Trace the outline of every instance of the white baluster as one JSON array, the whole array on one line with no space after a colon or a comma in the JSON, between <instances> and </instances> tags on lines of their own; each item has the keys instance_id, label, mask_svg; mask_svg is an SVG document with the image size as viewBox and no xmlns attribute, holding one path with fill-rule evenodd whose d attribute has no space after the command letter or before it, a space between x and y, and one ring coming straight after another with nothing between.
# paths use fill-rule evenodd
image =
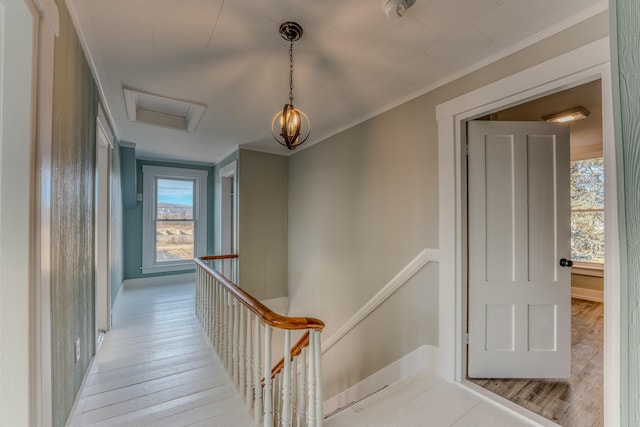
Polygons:
<instances>
[{"instance_id":1,"label":"white baluster","mask_svg":"<svg viewBox=\"0 0 640 427\"><path fill-rule=\"evenodd\" d=\"M202 291L201 293L203 297L203 311L204 327L206 335L209 336L210 334L210 306L209 289L207 281L202 281Z\"/></svg>"},{"instance_id":2,"label":"white baluster","mask_svg":"<svg viewBox=\"0 0 640 427\"><path fill-rule=\"evenodd\" d=\"M196 316L199 322L200 322L200 311L199 300L200 286L200 282L197 277L196 280L196 285L195 302Z\"/></svg>"},{"instance_id":3,"label":"white baluster","mask_svg":"<svg viewBox=\"0 0 640 427\"><path fill-rule=\"evenodd\" d=\"M218 288L215 281L210 278L209 282L213 295L213 299L211 302L211 322L212 326L211 337L211 344L217 353L218 349L216 346L218 343Z\"/></svg>"},{"instance_id":4,"label":"white baluster","mask_svg":"<svg viewBox=\"0 0 640 427\"><path fill-rule=\"evenodd\" d=\"M216 298L215 285L214 281L211 277L207 277L206 282L208 288L210 293L209 313L210 325L210 340L213 344L215 333L215 306Z\"/></svg>"},{"instance_id":5,"label":"white baluster","mask_svg":"<svg viewBox=\"0 0 640 427\"><path fill-rule=\"evenodd\" d=\"M274 426L281 426L282 406L282 392L281 394L282 386L282 377L280 371L274 379L273 391L274 401Z\"/></svg>"},{"instance_id":6,"label":"white baluster","mask_svg":"<svg viewBox=\"0 0 640 427\"><path fill-rule=\"evenodd\" d=\"M298 391L298 411L297 422L298 426L304 425L306 420L306 381L307 377L306 373L307 355L307 347L304 347L301 352L299 359L300 359L300 369Z\"/></svg>"},{"instance_id":7,"label":"white baluster","mask_svg":"<svg viewBox=\"0 0 640 427\"><path fill-rule=\"evenodd\" d=\"M224 299L223 308L223 339L222 346L223 350L222 359L223 365L228 373L229 369L228 361L229 359L229 338L230 332L229 330L231 326L229 320L230 313L229 304L229 298L227 290L223 290Z\"/></svg>"},{"instance_id":8,"label":"white baluster","mask_svg":"<svg viewBox=\"0 0 640 427\"><path fill-rule=\"evenodd\" d=\"M316 420L314 424L317 427L322 427L323 421L323 413L322 390L321 363L321 348L320 331L314 330L312 337L314 339L315 365L315 382L316 386L315 399L315 414Z\"/></svg>"},{"instance_id":9,"label":"white baluster","mask_svg":"<svg viewBox=\"0 0 640 427\"><path fill-rule=\"evenodd\" d=\"M245 375L246 361L245 356L246 336L245 313L245 308L243 304L239 308L239 353L238 368L239 366L238 390L242 398L246 401L246 380Z\"/></svg>"},{"instance_id":10,"label":"white baluster","mask_svg":"<svg viewBox=\"0 0 640 427\"><path fill-rule=\"evenodd\" d=\"M224 333L225 323L224 318L224 302L225 300L224 295L224 291L221 285L216 281L216 286L218 290L218 321L218 338L217 343L218 355L224 365L223 351Z\"/></svg>"},{"instance_id":11,"label":"white baluster","mask_svg":"<svg viewBox=\"0 0 640 427\"><path fill-rule=\"evenodd\" d=\"M316 387L315 383L316 377L314 372L315 368L315 354L314 348L313 331L310 329L308 360L309 360L308 367L308 375L307 408L307 426L314 426L316 417L315 412L315 395Z\"/></svg>"},{"instance_id":12,"label":"white baluster","mask_svg":"<svg viewBox=\"0 0 640 427\"><path fill-rule=\"evenodd\" d=\"M246 375L245 382L245 402L248 407L250 413L252 409L254 400L253 393L253 374L252 367L253 347L252 349L253 342L252 313L246 308L246 338L245 361L245 371Z\"/></svg>"},{"instance_id":13,"label":"white baluster","mask_svg":"<svg viewBox=\"0 0 640 427\"><path fill-rule=\"evenodd\" d=\"M292 357L291 370L291 410L292 414L291 421L291 425L297 426L297 377L298 367L297 369L298 361L298 356Z\"/></svg>"},{"instance_id":14,"label":"white baluster","mask_svg":"<svg viewBox=\"0 0 640 427\"><path fill-rule=\"evenodd\" d=\"M291 372L291 360L290 356L291 348L291 330L285 330L284 349L284 364L282 376L282 404L281 408L282 412L282 426L287 427L291 426Z\"/></svg>"},{"instance_id":15,"label":"white baluster","mask_svg":"<svg viewBox=\"0 0 640 427\"><path fill-rule=\"evenodd\" d=\"M260 321L254 314L254 354L253 374L254 396L254 424L259 425L262 419L263 411L262 397L263 395L263 388L261 384L261 348Z\"/></svg>"},{"instance_id":16,"label":"white baluster","mask_svg":"<svg viewBox=\"0 0 640 427\"><path fill-rule=\"evenodd\" d=\"M228 311L227 326L227 336L226 342L227 348L226 369L231 376L233 369L233 363L232 359L233 355L233 337L234 315L234 303L233 298L230 293L227 292L228 295L227 300Z\"/></svg>"},{"instance_id":17,"label":"white baluster","mask_svg":"<svg viewBox=\"0 0 640 427\"><path fill-rule=\"evenodd\" d=\"M240 321L239 317L240 309L240 303L234 299L234 322L233 345L233 356L232 361L233 365L233 373L232 377L235 385L238 390L239 387L239 363L240 359L239 355L240 345Z\"/></svg>"},{"instance_id":18,"label":"white baluster","mask_svg":"<svg viewBox=\"0 0 640 427\"><path fill-rule=\"evenodd\" d=\"M219 357L220 355L219 338L220 330L220 295L219 286L217 286L217 281L213 280L212 284L214 291L215 298L214 307L214 337L212 341L212 344Z\"/></svg>"},{"instance_id":19,"label":"white baluster","mask_svg":"<svg viewBox=\"0 0 640 427\"><path fill-rule=\"evenodd\" d=\"M264 360L264 385L263 392L264 390L263 403L263 417L264 427L273 427L272 397L271 360L271 326L265 324L265 337Z\"/></svg>"}]
</instances>

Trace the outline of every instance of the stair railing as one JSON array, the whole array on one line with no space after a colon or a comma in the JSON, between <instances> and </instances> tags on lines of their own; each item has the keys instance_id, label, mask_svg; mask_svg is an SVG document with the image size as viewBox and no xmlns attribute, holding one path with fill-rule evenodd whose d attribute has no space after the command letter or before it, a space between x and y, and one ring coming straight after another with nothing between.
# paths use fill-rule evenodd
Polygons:
<instances>
[{"instance_id":1,"label":"stair railing","mask_svg":"<svg viewBox=\"0 0 640 427\"><path fill-rule=\"evenodd\" d=\"M321 375L320 333L324 326L323 322L317 319L304 317L290 317L277 314L235 284L229 277L235 277L237 255L219 255L196 258L196 313L198 320L253 417L256 425L261 424L265 427L280 426L321 426L323 419ZM286 356L274 367L272 361L277 349L272 348L272 335L274 331L283 333L284 342L282 354ZM291 346L291 331L305 331L295 345Z\"/></svg>"}]
</instances>

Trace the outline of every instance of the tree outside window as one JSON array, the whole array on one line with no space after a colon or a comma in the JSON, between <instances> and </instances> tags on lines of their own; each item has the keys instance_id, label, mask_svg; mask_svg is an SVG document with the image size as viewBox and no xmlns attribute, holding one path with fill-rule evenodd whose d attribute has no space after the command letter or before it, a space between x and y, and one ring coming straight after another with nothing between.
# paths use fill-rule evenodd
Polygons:
<instances>
[{"instance_id":1,"label":"tree outside window","mask_svg":"<svg viewBox=\"0 0 640 427\"><path fill-rule=\"evenodd\" d=\"M604 163L602 157L589 159L572 161L570 170L571 182L571 239L572 259L579 262L604 263Z\"/></svg>"}]
</instances>

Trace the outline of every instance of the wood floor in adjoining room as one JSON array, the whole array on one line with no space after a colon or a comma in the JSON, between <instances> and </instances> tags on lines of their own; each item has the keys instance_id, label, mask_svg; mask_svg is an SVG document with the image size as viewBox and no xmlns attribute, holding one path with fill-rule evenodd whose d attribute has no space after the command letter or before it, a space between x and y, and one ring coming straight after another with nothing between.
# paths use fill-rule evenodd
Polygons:
<instances>
[{"instance_id":1,"label":"wood floor in adjoining room","mask_svg":"<svg viewBox=\"0 0 640 427\"><path fill-rule=\"evenodd\" d=\"M469 379L474 383L515 403L565 427L599 427L604 425L604 308L602 303L572 299L572 359L571 376L567 381L514 379Z\"/></svg>"},{"instance_id":2,"label":"wood floor in adjoining room","mask_svg":"<svg viewBox=\"0 0 640 427\"><path fill-rule=\"evenodd\" d=\"M249 426L253 424L242 401L229 379L226 372L208 343L194 316L194 283L145 287L131 287L123 290L113 311L113 329L107 333L80 392L75 409L68 422L69 427L102 426L239 426Z\"/></svg>"}]
</instances>

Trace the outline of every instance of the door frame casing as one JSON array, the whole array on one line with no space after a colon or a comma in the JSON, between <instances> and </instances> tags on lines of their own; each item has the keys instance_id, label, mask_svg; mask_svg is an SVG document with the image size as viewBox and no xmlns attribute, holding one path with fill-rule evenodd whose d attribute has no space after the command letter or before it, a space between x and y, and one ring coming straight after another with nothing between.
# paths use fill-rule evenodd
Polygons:
<instances>
[{"instance_id":1,"label":"door frame casing","mask_svg":"<svg viewBox=\"0 0 640 427\"><path fill-rule=\"evenodd\" d=\"M217 215L220 221L216 224L215 243L215 248L218 254L224 254L223 245L223 235L230 237L223 230L228 229L231 225L233 226L231 239L233 243L232 245L236 254L240 252L238 235L239 231L238 222L239 218L238 207L238 191L239 187L238 182L239 175L238 170L238 160L234 160L219 169L217 177L216 193L216 203ZM239 258L233 265L232 278L235 284L240 284L239 277L240 272L239 265ZM232 206L228 206L228 189L234 194ZM232 188L228 187L225 179L233 178ZM231 210L231 216L229 216L229 207Z\"/></svg>"},{"instance_id":2,"label":"door frame casing","mask_svg":"<svg viewBox=\"0 0 640 427\"><path fill-rule=\"evenodd\" d=\"M111 158L113 146L113 138L103 110L99 105L96 121L96 193L95 201L96 205L95 219L96 249L96 271L95 313L96 341L96 351L99 344L98 337L101 331L106 332L111 328L111 297L110 293L111 283L110 271L111 261L111 232L110 228L111 196L110 190L111 172Z\"/></svg>"},{"instance_id":3,"label":"door frame casing","mask_svg":"<svg viewBox=\"0 0 640 427\"><path fill-rule=\"evenodd\" d=\"M466 368L467 291L466 286L467 265L466 204L466 136L464 130L466 121L547 95L599 79L602 83L603 127L603 147L605 162L605 242L606 252L605 269L607 273L605 277L605 425L619 425L620 369L620 291L619 274L620 268L616 192L616 166L611 83L609 37L605 37L528 69L460 96L437 106L439 162L439 239L441 256L439 274L439 374L449 380L464 384Z\"/></svg>"}]
</instances>

